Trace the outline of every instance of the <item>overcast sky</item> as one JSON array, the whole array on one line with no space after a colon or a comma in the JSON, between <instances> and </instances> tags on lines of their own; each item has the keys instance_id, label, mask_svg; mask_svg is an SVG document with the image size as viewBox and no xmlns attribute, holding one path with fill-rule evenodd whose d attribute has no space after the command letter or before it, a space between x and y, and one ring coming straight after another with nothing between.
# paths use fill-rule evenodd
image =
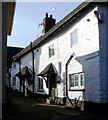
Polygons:
<instances>
[{"instance_id":1,"label":"overcast sky","mask_svg":"<svg viewBox=\"0 0 108 120\"><path fill-rule=\"evenodd\" d=\"M32 41L33 41L42 34L42 30L43 28L41 25L38 29L38 25L43 22L43 18L45 17L45 14L47 11L50 17L50 14L52 14L54 19L55 17L56 19L56 23L62 19L74 9L81 3L78 2L17 2L15 12L14 18L14 22L13 26L12 35L8 37L8 46L22 47L26 47Z\"/></svg>"}]
</instances>

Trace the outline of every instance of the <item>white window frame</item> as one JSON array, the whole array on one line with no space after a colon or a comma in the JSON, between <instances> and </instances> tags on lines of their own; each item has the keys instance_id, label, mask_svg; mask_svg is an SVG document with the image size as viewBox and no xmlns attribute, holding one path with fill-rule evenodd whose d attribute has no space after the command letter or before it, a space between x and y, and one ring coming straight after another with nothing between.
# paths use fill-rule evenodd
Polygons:
<instances>
[{"instance_id":1,"label":"white window frame","mask_svg":"<svg viewBox=\"0 0 108 120\"><path fill-rule=\"evenodd\" d=\"M71 48L76 45L78 44L78 29L75 29L74 31L70 33L71 44Z\"/></svg>"},{"instance_id":2,"label":"white window frame","mask_svg":"<svg viewBox=\"0 0 108 120\"><path fill-rule=\"evenodd\" d=\"M73 74L69 74L69 87L70 91L72 89L84 89L85 83L84 73L77 73ZM82 80L83 84L82 86L81 84L81 76L83 76L83 80L82 78L83 82ZM76 79L77 78L79 79Z\"/></svg>"},{"instance_id":3,"label":"white window frame","mask_svg":"<svg viewBox=\"0 0 108 120\"><path fill-rule=\"evenodd\" d=\"M85 82L84 73L81 73L80 76L80 86L85 86ZM83 75L83 81L81 81L81 75ZM81 85L81 82L83 82L83 85Z\"/></svg>"},{"instance_id":4,"label":"white window frame","mask_svg":"<svg viewBox=\"0 0 108 120\"><path fill-rule=\"evenodd\" d=\"M49 58L55 55L55 53L54 44L50 45L48 48Z\"/></svg>"}]
</instances>

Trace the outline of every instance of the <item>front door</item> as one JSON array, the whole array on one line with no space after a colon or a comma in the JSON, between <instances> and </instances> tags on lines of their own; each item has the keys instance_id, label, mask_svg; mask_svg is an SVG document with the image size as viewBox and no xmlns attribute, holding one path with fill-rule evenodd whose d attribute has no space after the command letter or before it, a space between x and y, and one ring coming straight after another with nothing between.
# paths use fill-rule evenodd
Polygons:
<instances>
[{"instance_id":1,"label":"front door","mask_svg":"<svg viewBox=\"0 0 108 120\"><path fill-rule=\"evenodd\" d=\"M50 97L54 97L55 96L55 92L56 84L55 75L50 75L52 76L48 77L48 81L49 91L49 95Z\"/></svg>"}]
</instances>

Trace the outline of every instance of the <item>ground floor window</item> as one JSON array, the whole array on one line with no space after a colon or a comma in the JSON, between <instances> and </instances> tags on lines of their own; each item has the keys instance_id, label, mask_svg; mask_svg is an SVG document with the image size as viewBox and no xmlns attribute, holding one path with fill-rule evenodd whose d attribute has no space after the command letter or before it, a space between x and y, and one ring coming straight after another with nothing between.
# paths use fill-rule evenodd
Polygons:
<instances>
[{"instance_id":1,"label":"ground floor window","mask_svg":"<svg viewBox=\"0 0 108 120\"><path fill-rule=\"evenodd\" d=\"M16 84L16 77L13 77L12 82L12 86L15 86Z\"/></svg>"},{"instance_id":2,"label":"ground floor window","mask_svg":"<svg viewBox=\"0 0 108 120\"><path fill-rule=\"evenodd\" d=\"M84 80L85 82L84 77L84 73L76 73L74 74L70 74L69 77L69 87L70 89L75 88L84 88Z\"/></svg>"},{"instance_id":3,"label":"ground floor window","mask_svg":"<svg viewBox=\"0 0 108 120\"><path fill-rule=\"evenodd\" d=\"M39 77L38 78L38 91L43 91L43 78Z\"/></svg>"}]
</instances>

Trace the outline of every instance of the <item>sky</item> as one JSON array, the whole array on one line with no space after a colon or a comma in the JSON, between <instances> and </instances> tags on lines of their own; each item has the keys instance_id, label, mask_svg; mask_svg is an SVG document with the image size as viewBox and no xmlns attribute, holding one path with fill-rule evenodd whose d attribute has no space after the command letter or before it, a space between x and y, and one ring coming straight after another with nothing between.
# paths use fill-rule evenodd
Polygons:
<instances>
[{"instance_id":1,"label":"sky","mask_svg":"<svg viewBox=\"0 0 108 120\"><path fill-rule=\"evenodd\" d=\"M7 45L10 46L19 47L23 47L23 48L30 44L30 42L34 41L35 40L40 36L42 35L42 31L43 27L42 26L38 27L40 23L42 23L45 16L46 11L50 17L50 15L52 15L54 16L52 17L56 19L56 23L60 21L62 19L74 9L81 3L79 2L17 2L16 5L14 17L12 33L10 37L9 35L8 38Z\"/></svg>"}]
</instances>

